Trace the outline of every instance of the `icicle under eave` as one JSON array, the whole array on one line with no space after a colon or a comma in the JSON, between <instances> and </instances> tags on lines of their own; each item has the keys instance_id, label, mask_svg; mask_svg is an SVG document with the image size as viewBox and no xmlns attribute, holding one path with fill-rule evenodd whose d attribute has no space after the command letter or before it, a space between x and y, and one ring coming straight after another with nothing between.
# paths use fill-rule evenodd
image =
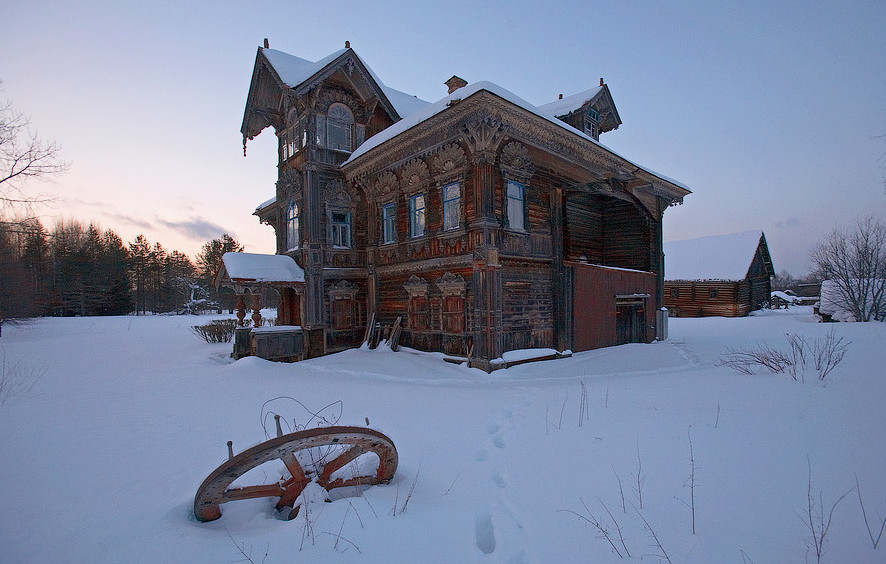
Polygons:
<instances>
[{"instance_id":1,"label":"icicle under eave","mask_svg":"<svg viewBox=\"0 0 886 564\"><path fill-rule=\"evenodd\" d=\"M245 134L243 137L243 156L246 157L247 137Z\"/></svg>"}]
</instances>

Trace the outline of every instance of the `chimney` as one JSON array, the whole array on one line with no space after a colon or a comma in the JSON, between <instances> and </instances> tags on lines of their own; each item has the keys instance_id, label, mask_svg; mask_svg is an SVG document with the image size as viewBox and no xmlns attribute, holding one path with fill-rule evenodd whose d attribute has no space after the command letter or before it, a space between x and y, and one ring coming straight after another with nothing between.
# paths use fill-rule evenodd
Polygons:
<instances>
[{"instance_id":1,"label":"chimney","mask_svg":"<svg viewBox=\"0 0 886 564\"><path fill-rule=\"evenodd\" d=\"M468 83L460 77L454 75L444 83L448 88L448 94L452 94L456 90L467 85Z\"/></svg>"},{"instance_id":2,"label":"chimney","mask_svg":"<svg viewBox=\"0 0 886 564\"><path fill-rule=\"evenodd\" d=\"M604 86L604 80L601 76L600 81L600 85L601 87Z\"/></svg>"},{"instance_id":3,"label":"chimney","mask_svg":"<svg viewBox=\"0 0 886 564\"><path fill-rule=\"evenodd\" d=\"M350 43L347 39L345 42L345 49L350 49Z\"/></svg>"},{"instance_id":4,"label":"chimney","mask_svg":"<svg viewBox=\"0 0 886 564\"><path fill-rule=\"evenodd\" d=\"M264 38L264 48L267 49L269 48L269 42L268 38Z\"/></svg>"},{"instance_id":5,"label":"chimney","mask_svg":"<svg viewBox=\"0 0 886 564\"><path fill-rule=\"evenodd\" d=\"M561 94L563 93L559 94L559 98L558 99L562 100L563 98L563 94Z\"/></svg>"}]
</instances>

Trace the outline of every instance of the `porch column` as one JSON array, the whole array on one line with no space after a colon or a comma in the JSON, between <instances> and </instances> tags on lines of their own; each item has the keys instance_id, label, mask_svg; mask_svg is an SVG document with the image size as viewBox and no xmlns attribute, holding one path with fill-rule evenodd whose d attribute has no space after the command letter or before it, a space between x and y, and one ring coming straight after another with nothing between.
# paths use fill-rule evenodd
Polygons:
<instances>
[{"instance_id":1,"label":"porch column","mask_svg":"<svg viewBox=\"0 0 886 564\"><path fill-rule=\"evenodd\" d=\"M564 267L564 229L563 204L564 190L560 186L552 188L550 195L551 217L552 258L553 320L553 345L559 352L571 348L568 337L569 322L566 298L567 294L567 279Z\"/></svg>"},{"instance_id":2,"label":"porch column","mask_svg":"<svg viewBox=\"0 0 886 564\"><path fill-rule=\"evenodd\" d=\"M246 325L244 320L246 316L246 306L244 300L244 295L240 293L237 294L238 300L235 307L236 309L236 316L238 320L237 326L242 327Z\"/></svg>"},{"instance_id":3,"label":"porch column","mask_svg":"<svg viewBox=\"0 0 886 564\"><path fill-rule=\"evenodd\" d=\"M255 327L260 327L262 318L260 311L262 306L261 293L252 293L252 319Z\"/></svg>"}]
</instances>

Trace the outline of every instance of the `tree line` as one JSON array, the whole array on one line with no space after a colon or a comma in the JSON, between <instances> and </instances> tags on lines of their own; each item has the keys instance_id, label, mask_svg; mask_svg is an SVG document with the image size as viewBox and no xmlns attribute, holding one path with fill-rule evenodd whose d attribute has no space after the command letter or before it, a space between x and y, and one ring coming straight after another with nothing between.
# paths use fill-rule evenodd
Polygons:
<instances>
[{"instance_id":1,"label":"tree line","mask_svg":"<svg viewBox=\"0 0 886 564\"><path fill-rule=\"evenodd\" d=\"M214 288L213 279L224 252L242 252L243 246L227 234L206 243L194 262L184 253L164 248L160 243L152 243L142 234L127 244L111 229L102 230L95 222L87 225L71 220L57 222L50 232L38 219L29 218L16 221L0 222L0 318L47 316L81 316L162 313L194 313L199 309L233 308L234 296L230 290Z\"/></svg>"}]
</instances>

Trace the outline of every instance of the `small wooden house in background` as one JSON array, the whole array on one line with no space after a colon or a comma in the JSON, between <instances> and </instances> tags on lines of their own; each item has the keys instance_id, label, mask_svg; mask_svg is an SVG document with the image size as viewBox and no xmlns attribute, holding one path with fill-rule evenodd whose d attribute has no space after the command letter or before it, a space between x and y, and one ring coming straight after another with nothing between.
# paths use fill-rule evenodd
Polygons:
<instances>
[{"instance_id":1,"label":"small wooden house in background","mask_svg":"<svg viewBox=\"0 0 886 564\"><path fill-rule=\"evenodd\" d=\"M671 317L744 316L768 303L771 292L771 278L775 273L764 234L758 230L738 233L664 243L665 267L664 303Z\"/></svg>"}]
</instances>

